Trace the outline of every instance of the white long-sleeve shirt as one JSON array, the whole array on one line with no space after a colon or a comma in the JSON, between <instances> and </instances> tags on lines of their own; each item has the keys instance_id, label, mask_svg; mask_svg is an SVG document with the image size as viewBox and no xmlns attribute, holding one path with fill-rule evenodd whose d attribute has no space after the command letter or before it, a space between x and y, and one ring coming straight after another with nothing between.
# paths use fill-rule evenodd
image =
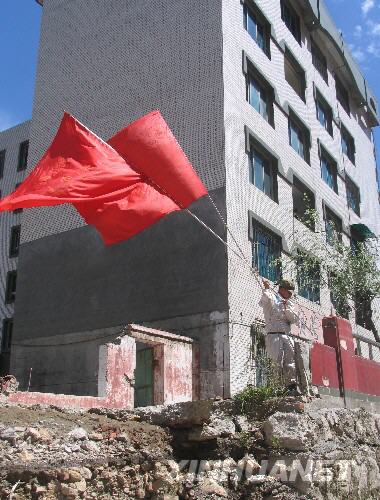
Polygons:
<instances>
[{"instance_id":1,"label":"white long-sleeve shirt","mask_svg":"<svg viewBox=\"0 0 380 500\"><path fill-rule=\"evenodd\" d=\"M294 309L294 304L291 300L287 300L285 305L285 300L280 295L269 289L264 289L260 303L263 309L265 321L265 329L266 333L271 332L277 332L290 333L291 325L297 323L299 319L298 315Z\"/></svg>"}]
</instances>

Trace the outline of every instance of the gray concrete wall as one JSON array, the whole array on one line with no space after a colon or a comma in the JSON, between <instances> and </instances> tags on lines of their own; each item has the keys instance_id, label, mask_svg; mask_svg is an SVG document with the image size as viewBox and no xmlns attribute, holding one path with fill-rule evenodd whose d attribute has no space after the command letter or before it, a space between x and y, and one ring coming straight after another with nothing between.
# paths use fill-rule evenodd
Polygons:
<instances>
[{"instance_id":1,"label":"gray concrete wall","mask_svg":"<svg viewBox=\"0 0 380 500\"><path fill-rule=\"evenodd\" d=\"M204 381L204 393L212 394L211 384L222 394L226 385L225 374L228 370L228 358L223 334L213 318L206 321L200 313L210 314L215 311L221 312L226 323L228 309L225 247L185 212L172 214L134 238L118 245L105 247L94 229L89 226L45 237L22 245L20 258L18 291L15 315L14 343L12 355L12 371L20 380L23 388L27 382L29 368L33 367L33 390L52 391L58 390L79 394L92 394L94 389L97 358L95 354L98 343L88 342L91 329L97 337L96 331L130 323L147 323L177 331L192 327L196 334L200 327L204 350L201 359L201 368L208 377ZM224 228L210 202L206 197L193 205L194 212L225 238ZM60 345L66 343L65 337L72 334L79 341L85 338L85 343L69 348ZM224 190L210 192L220 207L224 205ZM56 348L52 351L42 346L47 342ZM196 315L191 321L182 318L190 315ZM42 345L37 350L32 344ZM77 388L74 383L76 379L79 383Z\"/></svg>"}]
</instances>

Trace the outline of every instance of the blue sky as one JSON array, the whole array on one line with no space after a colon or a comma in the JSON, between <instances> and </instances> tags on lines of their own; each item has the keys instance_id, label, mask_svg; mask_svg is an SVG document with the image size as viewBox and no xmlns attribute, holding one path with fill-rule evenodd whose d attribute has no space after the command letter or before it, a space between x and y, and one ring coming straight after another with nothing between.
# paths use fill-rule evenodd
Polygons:
<instances>
[{"instance_id":1,"label":"blue sky","mask_svg":"<svg viewBox=\"0 0 380 500\"><path fill-rule=\"evenodd\" d=\"M0 0L0 17L1 21L0 38L0 59L2 63L0 75L0 131L31 118L35 76L37 63L37 54L42 8L33 0ZM343 33L346 42L350 44L354 56L359 63L370 85L374 91L380 104L380 0L325 0L330 11L338 27ZM380 127L376 127L375 133L378 156L380 163Z\"/></svg>"}]
</instances>

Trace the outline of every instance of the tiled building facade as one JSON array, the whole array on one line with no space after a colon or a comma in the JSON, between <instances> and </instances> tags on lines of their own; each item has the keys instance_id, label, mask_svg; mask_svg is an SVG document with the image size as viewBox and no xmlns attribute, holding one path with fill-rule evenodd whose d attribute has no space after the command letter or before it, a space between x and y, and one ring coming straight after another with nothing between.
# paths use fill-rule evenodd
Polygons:
<instances>
[{"instance_id":1,"label":"tiled building facade","mask_svg":"<svg viewBox=\"0 0 380 500\"><path fill-rule=\"evenodd\" d=\"M0 316L1 336L0 369L1 373L9 373L9 367L13 328L14 307L17 281L17 266L21 227L21 216L22 210L17 210L12 212L2 213L0 217L1 251L0 276ZM29 130L30 122L26 122L0 133L0 185L1 197L13 191L18 183L22 182L25 175L27 162Z\"/></svg>"},{"instance_id":2,"label":"tiled building facade","mask_svg":"<svg viewBox=\"0 0 380 500\"><path fill-rule=\"evenodd\" d=\"M209 0L199 3L163 0L122 2L44 0L33 118L30 127L29 171L36 164L53 137L64 109L70 112L105 139L132 120L153 109L160 109L226 220L247 261L254 259L262 274L274 279L273 269L267 267L268 258L293 252L298 234L308 234L294 215L295 208L302 212L302 194L306 191L322 218L341 222L343 238L348 243L352 224L364 224L378 235L380 221L371 127L377 125L376 102L332 22L322 2L283 0ZM97 346L129 322L140 322L192 336L201 343L201 396L229 395L253 380L251 325L263 317L259 306L260 288L247 267L183 213L171 215L133 240L105 249L95 231L85 225L72 206L26 210L22 215L21 247L11 366L24 386L33 367L33 389L90 394L94 392ZM299 303L320 316L331 312L330 290L324 289L299 291ZM192 208L234 248L235 244L207 197ZM305 251L313 246L311 233L302 241ZM365 336L370 333L355 325Z\"/></svg>"}]
</instances>

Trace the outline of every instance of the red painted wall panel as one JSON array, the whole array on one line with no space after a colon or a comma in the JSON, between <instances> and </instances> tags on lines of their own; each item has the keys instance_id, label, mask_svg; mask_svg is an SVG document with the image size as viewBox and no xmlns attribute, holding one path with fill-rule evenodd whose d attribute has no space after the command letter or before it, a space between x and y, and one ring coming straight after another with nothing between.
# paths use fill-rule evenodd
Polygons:
<instances>
[{"instance_id":1,"label":"red painted wall panel","mask_svg":"<svg viewBox=\"0 0 380 500\"><path fill-rule=\"evenodd\" d=\"M318 343L314 343L311 350L312 383L314 385L330 388L338 389L340 388L338 375L336 351L334 348Z\"/></svg>"}]
</instances>

